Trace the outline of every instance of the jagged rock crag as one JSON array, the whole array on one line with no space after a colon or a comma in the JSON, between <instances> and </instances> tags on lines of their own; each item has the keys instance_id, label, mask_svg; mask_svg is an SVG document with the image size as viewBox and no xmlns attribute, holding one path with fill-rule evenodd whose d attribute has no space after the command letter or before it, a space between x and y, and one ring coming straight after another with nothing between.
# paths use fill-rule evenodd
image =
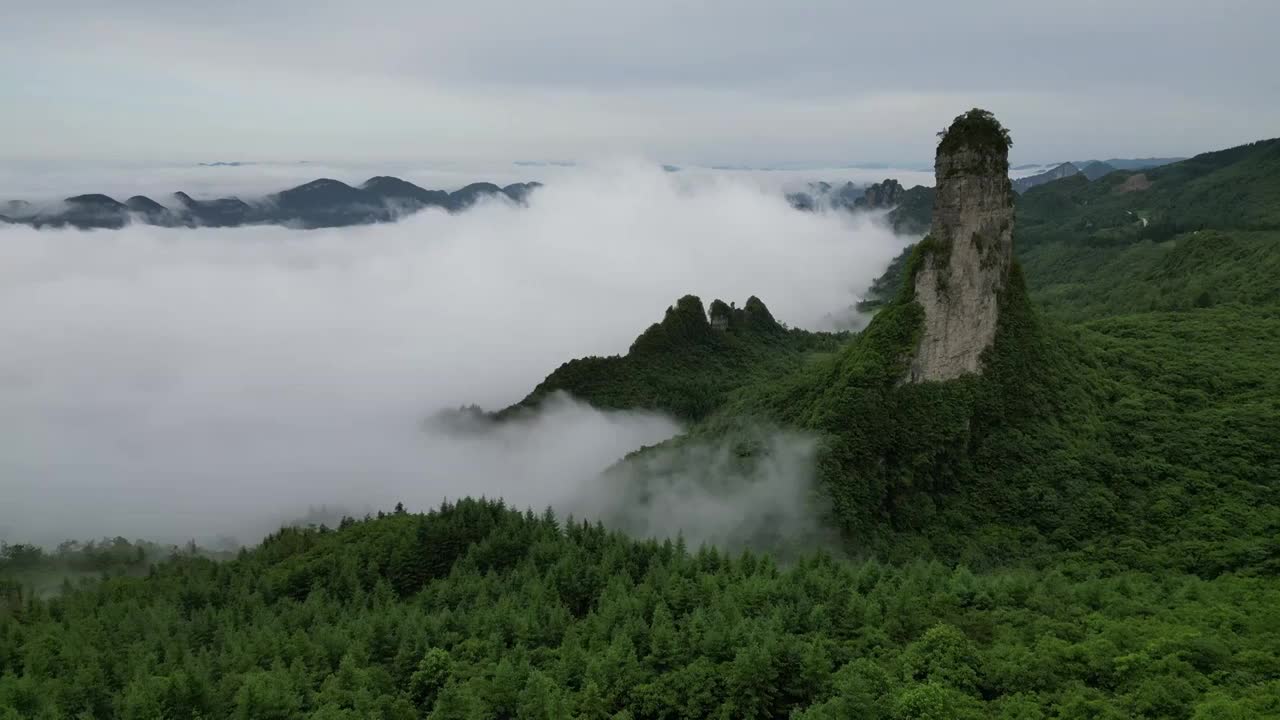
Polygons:
<instances>
[{"instance_id":1,"label":"jagged rock crag","mask_svg":"<svg viewBox=\"0 0 1280 720\"><path fill-rule=\"evenodd\" d=\"M994 342L999 318L999 297L1007 282L1012 258L1013 194L1008 176L1009 134L990 113L976 109L958 117L943 135L935 159L936 196L930 233L923 242L922 262L914 279L915 300L925 309L923 333L906 378L912 382L952 380L968 373L980 373L982 353Z\"/></svg>"},{"instance_id":2,"label":"jagged rock crag","mask_svg":"<svg viewBox=\"0 0 1280 720\"><path fill-rule=\"evenodd\" d=\"M870 185L864 192L863 196L855 201L855 207L869 209L882 209L896 207L907 190L895 179L886 179L882 182Z\"/></svg>"},{"instance_id":3,"label":"jagged rock crag","mask_svg":"<svg viewBox=\"0 0 1280 720\"><path fill-rule=\"evenodd\" d=\"M809 211L822 209L845 210L869 210L890 209L897 206L907 192L897 180L890 178L862 189L850 181L841 186L834 186L826 182L813 182L809 183L807 192L787 193L787 200L795 209Z\"/></svg>"},{"instance_id":4,"label":"jagged rock crag","mask_svg":"<svg viewBox=\"0 0 1280 720\"><path fill-rule=\"evenodd\" d=\"M714 300L709 307L710 324L713 330L732 331L775 332L782 329L763 302L754 296L750 296L742 309L733 304L727 305L720 299Z\"/></svg>"}]
</instances>

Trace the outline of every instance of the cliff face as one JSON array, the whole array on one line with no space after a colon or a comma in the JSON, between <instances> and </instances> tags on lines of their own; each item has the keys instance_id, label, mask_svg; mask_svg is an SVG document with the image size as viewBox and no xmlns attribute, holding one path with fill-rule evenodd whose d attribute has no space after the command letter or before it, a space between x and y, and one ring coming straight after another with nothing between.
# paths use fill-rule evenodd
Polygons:
<instances>
[{"instance_id":1,"label":"cliff face","mask_svg":"<svg viewBox=\"0 0 1280 720\"><path fill-rule=\"evenodd\" d=\"M914 282L915 297L925 311L923 335L916 350L907 379L912 382L948 380L981 371L981 353L994 342L999 315L998 299L1007 282L1012 258L1013 195L1008 176L1008 134L990 114L976 110L958 117L940 141L935 162L936 194L931 228Z\"/></svg>"}]
</instances>

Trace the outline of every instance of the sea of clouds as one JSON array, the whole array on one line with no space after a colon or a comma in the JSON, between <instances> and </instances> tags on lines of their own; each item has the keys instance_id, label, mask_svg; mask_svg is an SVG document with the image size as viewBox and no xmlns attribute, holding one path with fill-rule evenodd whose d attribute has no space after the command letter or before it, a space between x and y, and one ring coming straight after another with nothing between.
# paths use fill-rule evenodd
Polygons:
<instances>
[{"instance_id":1,"label":"sea of clouds","mask_svg":"<svg viewBox=\"0 0 1280 720\"><path fill-rule=\"evenodd\" d=\"M518 400L558 365L573 357L624 353L634 337L686 292L740 303L754 293L782 323L826 330L911 239L896 237L873 215L795 212L774 189L743 175L671 173L651 164L623 162L588 168L564 168L523 207L495 200L455 215L429 209L390 224L326 230L263 227L192 229L133 225L118 231L35 230L21 225L0 228L0 540L51 543L68 537L123 536L175 541L231 535L248 542L309 507L388 508L399 500L416 510L464 495L501 496L516 505L609 513L595 493L599 473L632 449L662 441L681 430L673 420L651 413L605 413L571 400L556 401L532 417L487 433L457 435L422 424L434 411L474 403L494 410ZM808 492L804 439L767 469L769 481L787 484L787 494ZM678 523L639 529L660 534L687 532L701 521L687 512ZM716 541L723 533L704 529L694 535Z\"/></svg>"}]
</instances>

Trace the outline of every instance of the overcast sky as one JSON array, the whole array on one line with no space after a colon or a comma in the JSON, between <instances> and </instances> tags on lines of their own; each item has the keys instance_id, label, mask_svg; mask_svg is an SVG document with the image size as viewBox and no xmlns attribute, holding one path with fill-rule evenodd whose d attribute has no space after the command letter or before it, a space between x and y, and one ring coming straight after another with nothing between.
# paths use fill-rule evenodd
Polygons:
<instances>
[{"instance_id":1,"label":"overcast sky","mask_svg":"<svg viewBox=\"0 0 1280 720\"><path fill-rule=\"evenodd\" d=\"M624 3L595 0L373 0L357 3L136 0L48 0L7 3L0 24L0 83L5 99L0 119L0 160L187 161L207 160L562 159L626 153L676 163L928 163L935 133L955 114L978 104L994 111L1014 131L1014 162L1153 155L1186 155L1280 134L1280 3L1275 0L1078 0L1074 2L916 0L912 2L650 0Z\"/></svg>"}]
</instances>

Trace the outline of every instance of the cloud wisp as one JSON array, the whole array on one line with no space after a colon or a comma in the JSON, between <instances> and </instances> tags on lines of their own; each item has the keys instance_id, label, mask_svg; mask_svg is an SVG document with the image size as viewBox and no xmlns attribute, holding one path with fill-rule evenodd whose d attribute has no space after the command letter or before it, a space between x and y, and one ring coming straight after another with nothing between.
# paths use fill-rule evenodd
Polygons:
<instances>
[{"instance_id":1,"label":"cloud wisp","mask_svg":"<svg viewBox=\"0 0 1280 720\"><path fill-rule=\"evenodd\" d=\"M609 525L639 537L682 537L692 547L704 544L730 548L750 548L786 554L789 550L836 544L836 534L826 522L830 504L816 486L817 439L795 431L758 426L740 428L718 439L687 438L637 454L593 479L590 492L582 492L567 501L567 507L581 515L601 518Z\"/></svg>"}]
</instances>

